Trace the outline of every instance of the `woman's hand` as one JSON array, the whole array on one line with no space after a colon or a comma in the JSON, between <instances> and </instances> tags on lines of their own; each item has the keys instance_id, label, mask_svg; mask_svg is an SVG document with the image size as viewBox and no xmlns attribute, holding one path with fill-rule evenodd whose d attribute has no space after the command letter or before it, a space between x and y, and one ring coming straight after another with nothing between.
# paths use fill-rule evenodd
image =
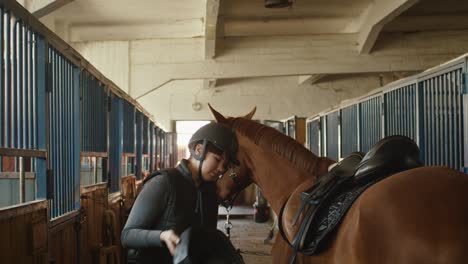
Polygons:
<instances>
[{"instance_id":1,"label":"woman's hand","mask_svg":"<svg viewBox=\"0 0 468 264\"><path fill-rule=\"evenodd\" d=\"M160 237L161 241L164 241L169 250L172 256L173 255L174 255L176 246L179 242L180 240L179 235L178 235L172 230L167 230L162 232L161 231Z\"/></svg>"}]
</instances>

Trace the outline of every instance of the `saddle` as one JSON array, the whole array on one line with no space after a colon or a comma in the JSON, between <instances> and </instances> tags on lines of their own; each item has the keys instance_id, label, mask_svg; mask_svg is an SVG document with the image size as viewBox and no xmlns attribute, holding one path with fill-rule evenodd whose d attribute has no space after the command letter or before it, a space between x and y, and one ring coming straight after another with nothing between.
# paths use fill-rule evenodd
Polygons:
<instances>
[{"instance_id":1,"label":"saddle","mask_svg":"<svg viewBox=\"0 0 468 264\"><path fill-rule=\"evenodd\" d=\"M419 149L415 142L406 136L390 136L381 140L372 147L365 156L361 151L352 153L334 166L328 173L320 177L317 183L301 194L302 204L295 216L292 224L296 225L300 216L304 211L304 217L293 241L289 242L285 235L281 224L279 224L280 233L295 251L308 255L313 255L322 252L328 245L331 237L344 216L358 196L370 186L391 175L402 171L422 166L419 156ZM279 216L281 220L284 205ZM295 254L290 262L294 264Z\"/></svg>"}]
</instances>

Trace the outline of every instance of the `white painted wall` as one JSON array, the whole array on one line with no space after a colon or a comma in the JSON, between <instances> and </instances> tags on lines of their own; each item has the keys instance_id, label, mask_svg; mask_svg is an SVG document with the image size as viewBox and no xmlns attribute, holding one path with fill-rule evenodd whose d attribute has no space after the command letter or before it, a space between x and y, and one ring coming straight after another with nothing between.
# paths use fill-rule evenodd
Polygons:
<instances>
[{"instance_id":1,"label":"white painted wall","mask_svg":"<svg viewBox=\"0 0 468 264\"><path fill-rule=\"evenodd\" d=\"M129 41L100 41L98 42L84 42L72 43L72 46L81 54L95 67L104 75L111 80L125 92L130 94L130 89L129 82L130 78L129 71L130 62L129 53Z\"/></svg>"}]
</instances>

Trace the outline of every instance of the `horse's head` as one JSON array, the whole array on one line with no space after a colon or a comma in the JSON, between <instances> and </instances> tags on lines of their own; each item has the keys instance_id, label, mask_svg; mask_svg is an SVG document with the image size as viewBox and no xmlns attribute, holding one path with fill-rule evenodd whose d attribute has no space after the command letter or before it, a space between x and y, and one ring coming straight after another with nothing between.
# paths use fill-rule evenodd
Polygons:
<instances>
[{"instance_id":1,"label":"horse's head","mask_svg":"<svg viewBox=\"0 0 468 264\"><path fill-rule=\"evenodd\" d=\"M246 165L245 154L245 150L240 143L239 145L239 149L237 154L237 158L241 164L237 165L231 165L230 167L217 182L217 194L219 198L223 201L229 201L233 199L235 195L248 186L252 183L252 175ZM235 119L242 118L246 119L251 120L257 108L254 108L251 112L244 116L235 118L231 117L226 117L221 114L214 109L209 104L209 107L216 120L216 122L224 124L229 127L233 129L233 123Z\"/></svg>"}]
</instances>

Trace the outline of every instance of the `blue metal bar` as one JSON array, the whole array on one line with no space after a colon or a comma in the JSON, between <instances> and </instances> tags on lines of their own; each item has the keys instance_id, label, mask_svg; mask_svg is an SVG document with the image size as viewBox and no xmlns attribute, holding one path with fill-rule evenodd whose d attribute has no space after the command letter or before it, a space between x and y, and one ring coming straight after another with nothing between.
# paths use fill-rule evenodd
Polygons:
<instances>
[{"instance_id":1,"label":"blue metal bar","mask_svg":"<svg viewBox=\"0 0 468 264\"><path fill-rule=\"evenodd\" d=\"M5 32L4 23L4 19L5 17L3 7L0 6L0 34L1 32L0 39L0 51L2 51L0 54L0 110L0 147L3 147L4 135L5 124L4 119L4 115L5 109L4 111L5 90L4 79L5 81L4 72L5 65L4 58L4 51L3 53L5 40L4 37ZM3 159L1 155L0 158L0 172L3 171L3 167L2 162Z\"/></svg>"},{"instance_id":2,"label":"blue metal bar","mask_svg":"<svg viewBox=\"0 0 468 264\"><path fill-rule=\"evenodd\" d=\"M64 82L64 110L63 114L64 126L64 141L65 143L63 147L64 157L66 161L64 170L65 186L65 192L66 200L65 209L67 213L73 210L73 195L72 191L73 183L73 177L71 168L73 163L71 159L70 153L73 146L70 145L74 143L71 138L69 134L70 130L71 119L70 94L70 81L71 77L69 73L69 64L65 58L63 58L64 66L63 78Z\"/></svg>"},{"instance_id":3,"label":"blue metal bar","mask_svg":"<svg viewBox=\"0 0 468 264\"><path fill-rule=\"evenodd\" d=\"M55 120L53 117L55 110L54 92L55 88L55 56L54 52L52 48L48 47L48 65L47 65L49 73L47 77L45 77L49 79L47 80L48 100L49 104L48 109L49 121L48 125L49 137L49 168L53 171L56 169L55 164L55 144L54 140L56 131L57 130L52 128L55 127ZM56 202L57 189L55 175L57 172L55 171L53 178L53 198L51 201L51 218L55 217L57 213Z\"/></svg>"},{"instance_id":4,"label":"blue metal bar","mask_svg":"<svg viewBox=\"0 0 468 264\"><path fill-rule=\"evenodd\" d=\"M6 40L5 41L6 45L5 50L5 77L6 81L5 90L5 99L4 104L5 102L4 110L5 108L4 117L4 121L5 127L4 134L5 132L4 138L4 142L3 146L7 148L11 147L10 137L11 133L10 131L12 125L10 117L11 115L11 67L11 32L10 15L10 11L6 12L5 21Z\"/></svg>"},{"instance_id":5,"label":"blue metal bar","mask_svg":"<svg viewBox=\"0 0 468 264\"><path fill-rule=\"evenodd\" d=\"M3 52L4 48L3 46L5 41L4 36L5 32L4 31L4 21L5 17L3 7L0 6L0 34L1 32L0 39L0 62L2 66L0 69L0 147L3 147L3 130L5 129L4 114L3 103L6 98L5 97L5 93L4 72L5 62ZM2 162L3 159L1 155L0 158L0 171L3 171L3 167Z\"/></svg>"},{"instance_id":6,"label":"blue metal bar","mask_svg":"<svg viewBox=\"0 0 468 264\"><path fill-rule=\"evenodd\" d=\"M96 117L93 122L94 126L94 127L99 128L101 124L98 124L99 120L100 112L98 112L98 107L99 91L98 80L93 77L92 82L92 93L93 95L91 107L93 113L96 113ZM98 144L99 144L97 136L97 131L93 130L94 131L90 131L91 139L91 147L96 150L100 149Z\"/></svg>"},{"instance_id":7,"label":"blue metal bar","mask_svg":"<svg viewBox=\"0 0 468 264\"><path fill-rule=\"evenodd\" d=\"M12 52L13 50L12 59L12 84L10 88L12 97L11 120L11 148L17 148L17 126L18 104L18 88L17 57L18 32L18 26L19 22L15 20L12 33L13 37L12 38ZM15 163L15 172L16 170L16 161Z\"/></svg>"},{"instance_id":8,"label":"blue metal bar","mask_svg":"<svg viewBox=\"0 0 468 264\"><path fill-rule=\"evenodd\" d=\"M74 95L79 96L79 79L78 80L78 86L74 87L74 70L75 66L69 61L68 73L69 79L69 86L70 106L68 107L69 111L69 128L68 132L70 143L69 159L70 161L69 174L70 180L70 191L69 196L72 197L70 206L70 210L75 210L75 201L74 197L75 181L76 176L79 180L79 171L78 174L74 174L75 163L79 163L79 156L75 158L74 152L77 147L78 149L78 153L79 153L81 137L79 136L75 142L73 131L79 131L79 121L77 126L74 125L74 118L79 120L82 118L80 116L76 117L74 114L73 108L75 107L75 101L77 102L77 106L79 110L79 97L77 99ZM78 110L78 114L81 115L81 114Z\"/></svg>"},{"instance_id":9,"label":"blue metal bar","mask_svg":"<svg viewBox=\"0 0 468 264\"><path fill-rule=\"evenodd\" d=\"M18 34L19 32L18 41L18 101L18 112L17 121L18 125L17 146L19 148L24 148L23 140L24 136L24 125L23 127L24 118L23 116L25 112L24 105L24 99L25 93L23 75L24 77L23 70L23 66L24 36L24 26L22 25L22 21L19 21Z\"/></svg>"},{"instance_id":10,"label":"blue metal bar","mask_svg":"<svg viewBox=\"0 0 468 264\"><path fill-rule=\"evenodd\" d=\"M81 97L80 106L81 115L82 117L80 129L81 131L81 146L80 144L81 151L86 151L86 142L85 138L86 134L85 129L86 131L86 122L83 122L86 120L86 116L87 117L85 113L86 109L86 95L85 91L86 87L86 79L87 73L85 70L84 72L81 76L80 85L80 99Z\"/></svg>"},{"instance_id":11,"label":"blue metal bar","mask_svg":"<svg viewBox=\"0 0 468 264\"><path fill-rule=\"evenodd\" d=\"M458 149L457 158L457 169L461 170L463 166L463 162L464 158L463 156L464 152L463 135L463 119L462 115L463 111L463 94L462 96L463 90L462 91L463 83L462 74L461 70L458 70L457 73L456 78L457 88L457 102L456 113L455 115L457 119L458 128L457 129L457 138L458 144L456 144Z\"/></svg>"},{"instance_id":12,"label":"blue metal bar","mask_svg":"<svg viewBox=\"0 0 468 264\"><path fill-rule=\"evenodd\" d=\"M64 92L63 67L63 58L61 54L57 52L58 54L58 75L57 73L58 81L58 100L57 100L59 112L57 113L57 117L59 132L58 140L57 144L58 148L58 157L60 157L60 161L56 160L59 168L60 190L60 214L65 214L66 192L66 175L64 170L67 160L63 160L64 154L63 148L65 143L64 138L64 119L63 117L65 109L63 104L65 100L64 96Z\"/></svg>"},{"instance_id":13,"label":"blue metal bar","mask_svg":"<svg viewBox=\"0 0 468 264\"><path fill-rule=\"evenodd\" d=\"M142 139L143 131L143 114L137 110L136 115L136 157L135 161L136 167L135 175L138 180L142 178L142 148L143 144Z\"/></svg>"},{"instance_id":14,"label":"blue metal bar","mask_svg":"<svg viewBox=\"0 0 468 264\"><path fill-rule=\"evenodd\" d=\"M80 156L80 150L79 143L80 139L79 128L80 124L79 122L80 118L79 103L79 83L81 71L78 67L73 67L73 90L72 94L73 98L72 102L73 116L72 120L74 121L72 130L73 136L73 156L72 154L73 167L74 169L72 174L74 179L74 209L77 210L80 208L80 164L79 160Z\"/></svg>"},{"instance_id":15,"label":"blue metal bar","mask_svg":"<svg viewBox=\"0 0 468 264\"><path fill-rule=\"evenodd\" d=\"M428 143L427 141L428 150L426 158L427 165L433 165L433 159L432 155L433 151L434 147L433 137L434 139L433 133L435 133L433 126L435 120L435 116L433 114L433 95L432 88L430 84L429 80L425 82L425 88L427 96L427 106L428 120L427 118L428 124L428 138Z\"/></svg>"},{"instance_id":16,"label":"blue metal bar","mask_svg":"<svg viewBox=\"0 0 468 264\"><path fill-rule=\"evenodd\" d=\"M61 205L61 201L63 201L62 193L61 180L61 170L58 160L60 156L60 138L59 138L61 134L59 113L61 111L59 103L60 99L60 88L59 77L60 79L59 70L59 59L58 54L56 50L54 50L54 82L55 84L54 91L52 91L54 107L55 111L53 112L54 126L50 129L56 130L56 137L53 139L54 143L54 150L55 154L54 163L54 174L56 183L53 185L57 187L57 192L54 198L56 203L57 215L58 216L62 214Z\"/></svg>"},{"instance_id":17,"label":"blue metal bar","mask_svg":"<svg viewBox=\"0 0 468 264\"><path fill-rule=\"evenodd\" d=\"M31 38L31 31L26 27L25 38L25 43L24 47L25 53L24 65L25 83L24 85L26 90L24 105L25 103L24 126L25 124L24 134L24 140L25 148L32 149L31 142L31 132L32 128L31 123L32 117L31 112L32 114L31 107L33 98L32 97L32 91L30 83L31 83L30 74L30 68L31 56L29 47L32 46L30 36Z\"/></svg>"},{"instance_id":18,"label":"blue metal bar","mask_svg":"<svg viewBox=\"0 0 468 264\"><path fill-rule=\"evenodd\" d=\"M113 94L112 93L110 97L111 103L111 110L109 114L109 143L109 171L110 175L109 179L110 183L110 191L111 193L120 191L121 171L121 163L123 148L123 124L124 126L123 107L122 100Z\"/></svg>"},{"instance_id":19,"label":"blue metal bar","mask_svg":"<svg viewBox=\"0 0 468 264\"><path fill-rule=\"evenodd\" d=\"M23 118L24 128L23 133L24 133L23 137L24 147L31 150L30 139L30 131L31 129L30 124L30 120L33 118L30 116L31 110L30 112L31 100L32 102L31 94L29 74L29 61L30 56L29 52L30 40L29 38L30 34L30 30L25 27L24 40L25 44L23 45L24 53L24 65L23 63L24 81L25 92L24 101L24 111Z\"/></svg>"},{"instance_id":20,"label":"blue metal bar","mask_svg":"<svg viewBox=\"0 0 468 264\"><path fill-rule=\"evenodd\" d=\"M32 92L32 96L34 99L32 102L32 145L34 149L41 149L40 145L38 141L40 137L38 130L39 125L40 121L37 113L45 115L48 113L40 113L39 108L45 107L46 100L40 102L39 97L40 90L38 80L38 76L40 76L45 80L46 76L45 69L46 65L45 60L40 62L44 64L39 64L38 60L39 56L38 51L38 46L41 41L44 41L37 36L38 35L32 34L33 45L31 45L31 68L30 77L32 81L32 87L31 85ZM46 47L41 47L42 56L45 56L46 51ZM39 65L44 68L40 72L38 64ZM34 60L35 64L33 62L33 57L37 59ZM43 104L39 106L38 102ZM45 84L43 88L45 89ZM38 98L36 101L36 97Z\"/></svg>"},{"instance_id":21,"label":"blue metal bar","mask_svg":"<svg viewBox=\"0 0 468 264\"><path fill-rule=\"evenodd\" d=\"M36 59L35 62L37 66L33 67L37 70L37 75L34 75L34 79L31 79L33 84L37 84L37 90L37 94L33 93L34 103L37 102L37 115L35 114L36 109L34 108L33 116L34 122L34 127L33 131L35 131L36 124L38 133L34 134L33 138L37 137L37 145L32 144L38 149L46 150L46 132L48 128L46 126L47 115L46 110L46 60L47 48L43 39L38 37L36 40L38 42L34 46L34 53ZM36 159L35 164L35 169L37 177L36 183L37 187L37 198L46 198L47 192L46 159Z\"/></svg>"},{"instance_id":22,"label":"blue metal bar","mask_svg":"<svg viewBox=\"0 0 468 264\"><path fill-rule=\"evenodd\" d=\"M107 137L108 132L107 121L107 90L104 84L101 84L101 95L102 93L101 102L101 117L102 121L101 124L103 128L101 134L101 138L102 146L101 151L103 152L107 152L107 142L108 144Z\"/></svg>"}]
</instances>

